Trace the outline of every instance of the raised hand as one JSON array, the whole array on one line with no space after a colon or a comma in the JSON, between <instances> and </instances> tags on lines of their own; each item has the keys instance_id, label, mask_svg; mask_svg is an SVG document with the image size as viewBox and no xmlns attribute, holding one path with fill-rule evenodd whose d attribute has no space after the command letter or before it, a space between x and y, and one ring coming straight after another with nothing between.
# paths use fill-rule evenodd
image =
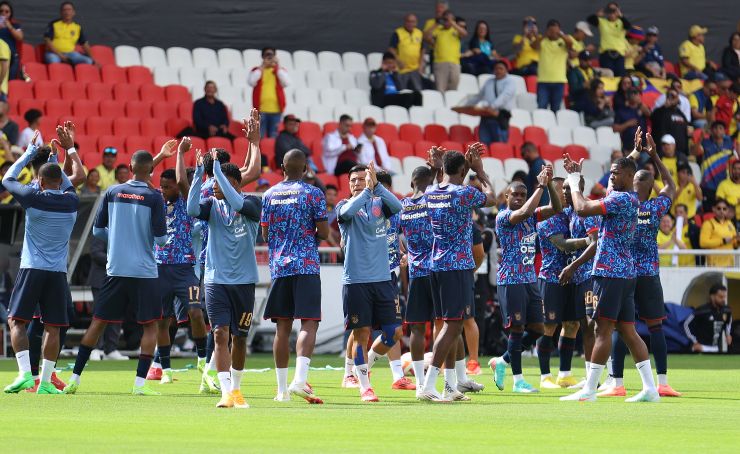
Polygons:
<instances>
[{"instance_id":1,"label":"raised hand","mask_svg":"<svg viewBox=\"0 0 740 454\"><path fill-rule=\"evenodd\" d=\"M482 143L476 142L469 145L465 155L466 160L469 166L474 172L479 173L482 169L482 161L481 154L485 153L485 147Z\"/></svg>"},{"instance_id":2,"label":"raised hand","mask_svg":"<svg viewBox=\"0 0 740 454\"><path fill-rule=\"evenodd\" d=\"M658 158L657 153L657 147L651 134L652 133L647 133L646 136L647 146L643 148L648 154L651 158L655 159Z\"/></svg>"},{"instance_id":3,"label":"raised hand","mask_svg":"<svg viewBox=\"0 0 740 454\"><path fill-rule=\"evenodd\" d=\"M548 164L543 167L540 173L537 177L538 184L542 186L547 186L552 179L553 174L552 171L552 166Z\"/></svg>"},{"instance_id":4,"label":"raised hand","mask_svg":"<svg viewBox=\"0 0 740 454\"><path fill-rule=\"evenodd\" d=\"M160 152L162 155L168 158L173 156L175 154L175 150L177 146L177 140L175 139L170 139L162 145Z\"/></svg>"},{"instance_id":5,"label":"raised hand","mask_svg":"<svg viewBox=\"0 0 740 454\"><path fill-rule=\"evenodd\" d=\"M572 159L566 152L563 156L564 160L563 164L565 169L569 173L580 173L583 161L583 158L577 162Z\"/></svg>"},{"instance_id":6,"label":"raised hand","mask_svg":"<svg viewBox=\"0 0 740 454\"><path fill-rule=\"evenodd\" d=\"M195 160L196 162L196 166L199 167L203 166L203 157L202 150L200 149L196 149Z\"/></svg>"},{"instance_id":7,"label":"raised hand","mask_svg":"<svg viewBox=\"0 0 740 454\"><path fill-rule=\"evenodd\" d=\"M446 152L445 148L437 146L433 146L428 150L427 155L428 153L427 165L431 168L437 170L442 168L442 158Z\"/></svg>"},{"instance_id":8,"label":"raised hand","mask_svg":"<svg viewBox=\"0 0 740 454\"><path fill-rule=\"evenodd\" d=\"M217 149L215 148L211 148L209 152L214 162L218 160L218 156Z\"/></svg>"},{"instance_id":9,"label":"raised hand","mask_svg":"<svg viewBox=\"0 0 740 454\"><path fill-rule=\"evenodd\" d=\"M250 118L242 120L243 126L242 130L245 136L251 144L258 144L260 139L260 117L258 109L253 108L250 113Z\"/></svg>"},{"instance_id":10,"label":"raised hand","mask_svg":"<svg viewBox=\"0 0 740 454\"><path fill-rule=\"evenodd\" d=\"M191 148L192 146L192 142L190 138L186 136L182 138L178 147L178 153L183 154L187 153Z\"/></svg>"},{"instance_id":11,"label":"raised hand","mask_svg":"<svg viewBox=\"0 0 740 454\"><path fill-rule=\"evenodd\" d=\"M76 132L76 128L75 124L71 121L68 120L63 124L65 131L66 129L71 138L73 143L74 143Z\"/></svg>"},{"instance_id":12,"label":"raised hand","mask_svg":"<svg viewBox=\"0 0 740 454\"><path fill-rule=\"evenodd\" d=\"M366 185L371 191L374 189L377 184L377 179L375 165L372 160L367 166L366 175L365 177Z\"/></svg>"},{"instance_id":13,"label":"raised hand","mask_svg":"<svg viewBox=\"0 0 740 454\"><path fill-rule=\"evenodd\" d=\"M642 142L642 131L640 126L638 126L635 133L634 142L634 151L640 153L643 151Z\"/></svg>"},{"instance_id":14,"label":"raised hand","mask_svg":"<svg viewBox=\"0 0 740 454\"><path fill-rule=\"evenodd\" d=\"M56 129L58 139L57 144L65 150L67 150L74 147L74 143L73 136L69 129L59 124Z\"/></svg>"}]
</instances>

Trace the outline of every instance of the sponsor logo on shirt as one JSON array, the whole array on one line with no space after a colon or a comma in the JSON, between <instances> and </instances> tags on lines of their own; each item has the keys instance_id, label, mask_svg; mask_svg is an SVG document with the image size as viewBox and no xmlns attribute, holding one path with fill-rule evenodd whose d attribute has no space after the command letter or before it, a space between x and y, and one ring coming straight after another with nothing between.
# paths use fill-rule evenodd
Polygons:
<instances>
[{"instance_id":1,"label":"sponsor logo on shirt","mask_svg":"<svg viewBox=\"0 0 740 454\"><path fill-rule=\"evenodd\" d=\"M145 197L141 195L124 193L117 193L116 196L118 198L128 199L141 201L145 200Z\"/></svg>"}]
</instances>

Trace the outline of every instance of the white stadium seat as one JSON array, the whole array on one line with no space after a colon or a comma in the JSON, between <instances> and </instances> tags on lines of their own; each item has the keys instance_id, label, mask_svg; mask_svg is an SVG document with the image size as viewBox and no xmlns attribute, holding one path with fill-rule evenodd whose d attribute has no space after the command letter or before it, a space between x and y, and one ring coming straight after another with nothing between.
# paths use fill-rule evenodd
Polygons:
<instances>
[{"instance_id":1,"label":"white stadium seat","mask_svg":"<svg viewBox=\"0 0 740 454\"><path fill-rule=\"evenodd\" d=\"M494 77L493 74L487 73L485 73L483 74L478 75L478 85L481 89L482 88L486 82Z\"/></svg>"},{"instance_id":2,"label":"white stadium seat","mask_svg":"<svg viewBox=\"0 0 740 454\"><path fill-rule=\"evenodd\" d=\"M329 51L322 51L317 54L318 60L318 67L323 71L333 71L344 70L341 57L337 52Z\"/></svg>"},{"instance_id":3,"label":"white stadium seat","mask_svg":"<svg viewBox=\"0 0 740 454\"><path fill-rule=\"evenodd\" d=\"M457 90L462 92L466 94L473 94L479 92L478 80L476 76L469 74L464 73L460 75L460 79Z\"/></svg>"},{"instance_id":4,"label":"white stadium seat","mask_svg":"<svg viewBox=\"0 0 740 454\"><path fill-rule=\"evenodd\" d=\"M229 85L219 85L218 95L221 100L228 104L233 105L243 104L245 102L242 91L241 87L236 87Z\"/></svg>"},{"instance_id":5,"label":"white stadium seat","mask_svg":"<svg viewBox=\"0 0 740 454\"><path fill-rule=\"evenodd\" d=\"M422 90L422 103L425 108L437 109L438 108L444 108L445 106L443 94L436 90Z\"/></svg>"},{"instance_id":6,"label":"white stadium seat","mask_svg":"<svg viewBox=\"0 0 740 454\"><path fill-rule=\"evenodd\" d=\"M251 93L252 88L247 82L248 76L251 70L243 68L233 68L229 69L227 68L223 68L230 72L230 76L231 84L235 86L241 86L248 87Z\"/></svg>"},{"instance_id":7,"label":"white stadium seat","mask_svg":"<svg viewBox=\"0 0 740 454\"><path fill-rule=\"evenodd\" d=\"M318 104L314 104L309 106L308 116L310 121L318 123L322 126L325 122L336 121L333 115L333 111L332 107Z\"/></svg>"},{"instance_id":8,"label":"white stadium seat","mask_svg":"<svg viewBox=\"0 0 740 454\"><path fill-rule=\"evenodd\" d=\"M356 88L355 78L353 73L348 71L332 71L330 75L331 79L331 83L332 87L344 90Z\"/></svg>"},{"instance_id":9,"label":"white stadium seat","mask_svg":"<svg viewBox=\"0 0 740 454\"><path fill-rule=\"evenodd\" d=\"M548 135L548 139L549 143L555 145L563 147L572 143L571 129L557 126L554 126L547 129Z\"/></svg>"},{"instance_id":10,"label":"white stadium seat","mask_svg":"<svg viewBox=\"0 0 740 454\"><path fill-rule=\"evenodd\" d=\"M441 109L435 109L435 123L446 127L447 128L454 125L459 124L459 115L455 112L448 109L443 108Z\"/></svg>"},{"instance_id":11,"label":"white stadium seat","mask_svg":"<svg viewBox=\"0 0 740 454\"><path fill-rule=\"evenodd\" d=\"M319 104L319 94L317 89L311 88L296 88L294 94L294 98L296 103L301 104L308 106Z\"/></svg>"},{"instance_id":12,"label":"white stadium seat","mask_svg":"<svg viewBox=\"0 0 740 454\"><path fill-rule=\"evenodd\" d=\"M497 179L505 179L505 175L503 162L500 159L491 157L482 158L483 167L484 171L488 174L490 178Z\"/></svg>"},{"instance_id":13,"label":"white stadium seat","mask_svg":"<svg viewBox=\"0 0 740 454\"><path fill-rule=\"evenodd\" d=\"M277 52L277 56L280 66L285 68L286 70L290 71L294 70L293 58L291 53L287 51L278 49Z\"/></svg>"},{"instance_id":14,"label":"white stadium seat","mask_svg":"<svg viewBox=\"0 0 740 454\"><path fill-rule=\"evenodd\" d=\"M335 105L333 108L333 118L338 119L341 115L345 114L350 116L354 119L359 118L359 107L345 104L340 105Z\"/></svg>"},{"instance_id":15,"label":"white stadium seat","mask_svg":"<svg viewBox=\"0 0 740 454\"><path fill-rule=\"evenodd\" d=\"M395 174L398 174L403 173L404 169L400 159L396 157L391 156L390 158L391 164L391 169L388 169Z\"/></svg>"},{"instance_id":16,"label":"white stadium seat","mask_svg":"<svg viewBox=\"0 0 740 454\"><path fill-rule=\"evenodd\" d=\"M572 132L573 138L573 143L576 144L581 145L587 148L597 143L595 130L589 127L585 126L579 126L574 128Z\"/></svg>"},{"instance_id":17,"label":"white stadium seat","mask_svg":"<svg viewBox=\"0 0 740 454\"><path fill-rule=\"evenodd\" d=\"M462 92L458 90L449 90L444 93L445 103L446 107L451 108L457 106L467 94Z\"/></svg>"},{"instance_id":18,"label":"white stadium seat","mask_svg":"<svg viewBox=\"0 0 740 454\"><path fill-rule=\"evenodd\" d=\"M688 163L690 168L692 172L692 176L694 176L695 177L697 181L701 181L702 177L702 172L700 166L695 162L689 161Z\"/></svg>"},{"instance_id":19,"label":"white stadium seat","mask_svg":"<svg viewBox=\"0 0 740 454\"><path fill-rule=\"evenodd\" d=\"M192 54L194 66L198 67L205 68L219 67L218 57L216 51L208 48L199 47L192 50Z\"/></svg>"},{"instance_id":20,"label":"white stadium seat","mask_svg":"<svg viewBox=\"0 0 740 454\"><path fill-rule=\"evenodd\" d=\"M201 86L201 90L205 82L204 73L203 68L195 68L191 66L189 67L183 67L179 69L179 76L180 84L187 86Z\"/></svg>"},{"instance_id":21,"label":"white stadium seat","mask_svg":"<svg viewBox=\"0 0 740 454\"><path fill-rule=\"evenodd\" d=\"M254 67L262 64L261 50L255 49L247 49L242 52L243 56L244 68L250 70Z\"/></svg>"},{"instance_id":22,"label":"white stadium seat","mask_svg":"<svg viewBox=\"0 0 740 454\"><path fill-rule=\"evenodd\" d=\"M377 121L375 122L385 122L385 118L383 110L379 107L372 105L360 106L359 118L354 120L361 121L366 118L371 117Z\"/></svg>"},{"instance_id":23,"label":"white stadium seat","mask_svg":"<svg viewBox=\"0 0 740 454\"><path fill-rule=\"evenodd\" d=\"M418 106L413 106L409 109L410 119L410 123L423 127L429 124L434 124L434 109Z\"/></svg>"},{"instance_id":24,"label":"white stadium seat","mask_svg":"<svg viewBox=\"0 0 740 454\"><path fill-rule=\"evenodd\" d=\"M510 120L510 125L515 126L521 129L532 125L532 118L530 112L526 110L514 108L511 112L512 116Z\"/></svg>"},{"instance_id":25,"label":"white stadium seat","mask_svg":"<svg viewBox=\"0 0 740 454\"><path fill-rule=\"evenodd\" d=\"M616 150L621 149L621 139L619 134L613 131L611 127L607 126L603 126L596 129L597 142L601 145L609 146Z\"/></svg>"},{"instance_id":26,"label":"white stadium seat","mask_svg":"<svg viewBox=\"0 0 740 454\"><path fill-rule=\"evenodd\" d=\"M369 82L369 73L366 71L359 71L354 73L356 87L359 88L364 89L369 91L371 88Z\"/></svg>"},{"instance_id":27,"label":"white stadium seat","mask_svg":"<svg viewBox=\"0 0 740 454\"><path fill-rule=\"evenodd\" d=\"M287 114L292 114L302 120L308 120L308 107L304 105L296 103L290 103L286 105L286 107L284 112L287 116Z\"/></svg>"},{"instance_id":28,"label":"white stadium seat","mask_svg":"<svg viewBox=\"0 0 740 454\"><path fill-rule=\"evenodd\" d=\"M325 71L321 70L308 70L306 73L306 78L307 86L310 88L320 89L325 88L331 88L331 83L329 73Z\"/></svg>"},{"instance_id":29,"label":"white stadium seat","mask_svg":"<svg viewBox=\"0 0 740 454\"><path fill-rule=\"evenodd\" d=\"M368 66L366 57L363 54L355 52L345 52L342 56L344 70L352 72L359 71L368 71Z\"/></svg>"},{"instance_id":30,"label":"white stadium seat","mask_svg":"<svg viewBox=\"0 0 740 454\"><path fill-rule=\"evenodd\" d=\"M373 52L367 55L367 59L368 69L371 70L375 70L380 68L382 60L382 53L378 52Z\"/></svg>"},{"instance_id":31,"label":"white stadium seat","mask_svg":"<svg viewBox=\"0 0 740 454\"><path fill-rule=\"evenodd\" d=\"M611 155L613 150L610 146L598 144L595 143L589 147L590 158L601 164L605 166L610 165L611 161Z\"/></svg>"},{"instance_id":32,"label":"white stadium seat","mask_svg":"<svg viewBox=\"0 0 740 454\"><path fill-rule=\"evenodd\" d=\"M190 90L193 100L196 100L203 97L204 95L204 87L201 83L196 85L192 85L188 86ZM218 93L217 93L216 97L219 97Z\"/></svg>"},{"instance_id":33,"label":"white stadium seat","mask_svg":"<svg viewBox=\"0 0 740 454\"><path fill-rule=\"evenodd\" d=\"M472 131L473 130L479 126L481 117L464 114L459 114L460 124L470 127Z\"/></svg>"},{"instance_id":34,"label":"white stadium seat","mask_svg":"<svg viewBox=\"0 0 740 454\"><path fill-rule=\"evenodd\" d=\"M293 103L295 98L294 97L295 87L288 86L283 89L285 96L286 103ZM251 98L254 88L248 85L243 87L243 93L245 98L249 97Z\"/></svg>"},{"instance_id":35,"label":"white stadium seat","mask_svg":"<svg viewBox=\"0 0 740 454\"><path fill-rule=\"evenodd\" d=\"M504 167L506 178L510 182L515 172L521 170L528 173L529 169L527 162L525 160L518 158L509 158L504 161Z\"/></svg>"},{"instance_id":36,"label":"white stadium seat","mask_svg":"<svg viewBox=\"0 0 740 454\"><path fill-rule=\"evenodd\" d=\"M526 83L523 77L516 75L510 74L509 77L510 77L514 80L516 93L518 94L522 93L526 93L527 91Z\"/></svg>"},{"instance_id":37,"label":"white stadium seat","mask_svg":"<svg viewBox=\"0 0 740 454\"><path fill-rule=\"evenodd\" d=\"M409 122L409 118L408 111L406 108L399 106L391 105L383 108L385 122L393 124L397 126Z\"/></svg>"},{"instance_id":38,"label":"white stadium seat","mask_svg":"<svg viewBox=\"0 0 740 454\"><path fill-rule=\"evenodd\" d=\"M342 90L335 88L325 88L320 90L319 95L321 104L328 107L332 107L337 105L341 105L345 103L344 94Z\"/></svg>"},{"instance_id":39,"label":"white stadium seat","mask_svg":"<svg viewBox=\"0 0 740 454\"><path fill-rule=\"evenodd\" d=\"M537 109L537 100L536 95L532 93L527 92L525 93L520 93L516 95L516 99L515 103L518 108L526 110L531 112Z\"/></svg>"},{"instance_id":40,"label":"white stadium seat","mask_svg":"<svg viewBox=\"0 0 740 454\"><path fill-rule=\"evenodd\" d=\"M293 53L293 58L294 68L300 70L308 71L309 70L316 70L319 68L317 58L314 52L302 50L298 50Z\"/></svg>"},{"instance_id":41,"label":"white stadium seat","mask_svg":"<svg viewBox=\"0 0 740 454\"><path fill-rule=\"evenodd\" d=\"M580 115L578 112L572 110L566 109L560 109L556 114L557 122L558 126L565 127L573 129L582 125Z\"/></svg>"},{"instance_id":42,"label":"white stadium seat","mask_svg":"<svg viewBox=\"0 0 740 454\"><path fill-rule=\"evenodd\" d=\"M163 48L152 46L143 46L140 52L142 65L146 66L152 69L166 67L168 67L168 64L165 50Z\"/></svg>"},{"instance_id":43,"label":"white stadium seat","mask_svg":"<svg viewBox=\"0 0 740 454\"><path fill-rule=\"evenodd\" d=\"M169 47L166 52L169 67L182 68L191 68L194 66L191 51L188 49L181 47Z\"/></svg>"},{"instance_id":44,"label":"white stadium seat","mask_svg":"<svg viewBox=\"0 0 740 454\"><path fill-rule=\"evenodd\" d=\"M297 88L306 88L307 86L306 80L305 71L297 70L291 70L288 75L290 79L290 83L292 87Z\"/></svg>"},{"instance_id":45,"label":"white stadium seat","mask_svg":"<svg viewBox=\"0 0 740 454\"><path fill-rule=\"evenodd\" d=\"M367 91L359 88L352 88L344 91L345 102L349 105L359 107L371 104L370 103L369 95Z\"/></svg>"},{"instance_id":46,"label":"white stadium seat","mask_svg":"<svg viewBox=\"0 0 740 454\"><path fill-rule=\"evenodd\" d=\"M218 63L219 67L224 68L243 68L244 64L242 52L236 49L228 48L222 48L217 51Z\"/></svg>"},{"instance_id":47,"label":"white stadium seat","mask_svg":"<svg viewBox=\"0 0 740 454\"><path fill-rule=\"evenodd\" d=\"M592 159L587 159L583 161L582 168L582 174L587 178L598 181L605 173L602 164Z\"/></svg>"},{"instance_id":48,"label":"white stadium seat","mask_svg":"<svg viewBox=\"0 0 740 454\"><path fill-rule=\"evenodd\" d=\"M426 166L426 160L420 157L416 156L408 156L403 158L403 166L404 172L410 175L417 167Z\"/></svg>"},{"instance_id":49,"label":"white stadium seat","mask_svg":"<svg viewBox=\"0 0 740 454\"><path fill-rule=\"evenodd\" d=\"M403 173L396 174L392 176L392 186L395 191L400 192L409 192L411 184L411 178L410 174L406 173L404 169Z\"/></svg>"},{"instance_id":50,"label":"white stadium seat","mask_svg":"<svg viewBox=\"0 0 740 454\"><path fill-rule=\"evenodd\" d=\"M164 86L174 84L180 84L179 72L177 68L172 68L165 66L163 67L155 67L153 71L155 83L160 86Z\"/></svg>"},{"instance_id":51,"label":"white stadium seat","mask_svg":"<svg viewBox=\"0 0 740 454\"><path fill-rule=\"evenodd\" d=\"M204 73L205 80L210 80L215 82L219 87L225 85L232 85L231 74L231 70L224 68L223 69L216 66L205 68L205 75Z\"/></svg>"},{"instance_id":52,"label":"white stadium seat","mask_svg":"<svg viewBox=\"0 0 740 454\"><path fill-rule=\"evenodd\" d=\"M122 45L116 47L114 51L115 59L117 65L122 67L131 66L136 66L142 64L139 49L132 46Z\"/></svg>"},{"instance_id":53,"label":"white stadium seat","mask_svg":"<svg viewBox=\"0 0 740 454\"><path fill-rule=\"evenodd\" d=\"M232 119L236 121L240 121L245 118L249 118L250 113L252 108L251 103L242 102L231 105L231 109Z\"/></svg>"},{"instance_id":54,"label":"white stadium seat","mask_svg":"<svg viewBox=\"0 0 740 454\"><path fill-rule=\"evenodd\" d=\"M555 114L551 110L547 109L535 109L532 113L532 121L534 126L540 127L546 130L557 125Z\"/></svg>"}]
</instances>

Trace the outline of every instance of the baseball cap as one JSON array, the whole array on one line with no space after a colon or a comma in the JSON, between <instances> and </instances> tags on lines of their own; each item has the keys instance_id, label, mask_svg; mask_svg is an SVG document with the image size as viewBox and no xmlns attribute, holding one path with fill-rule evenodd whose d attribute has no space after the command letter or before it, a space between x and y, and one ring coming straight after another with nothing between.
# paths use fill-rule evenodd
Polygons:
<instances>
[{"instance_id":1,"label":"baseball cap","mask_svg":"<svg viewBox=\"0 0 740 454\"><path fill-rule=\"evenodd\" d=\"M585 50L583 51L582 51L578 54L578 58L581 59L586 60L590 60L592 57L591 53L589 51Z\"/></svg>"},{"instance_id":2,"label":"baseball cap","mask_svg":"<svg viewBox=\"0 0 740 454\"><path fill-rule=\"evenodd\" d=\"M649 35L659 35L659 30L657 26L651 26L646 29L646 34Z\"/></svg>"},{"instance_id":3,"label":"baseball cap","mask_svg":"<svg viewBox=\"0 0 740 454\"><path fill-rule=\"evenodd\" d=\"M576 23L575 28L582 31L589 37L593 37L593 34L588 23L584 21L580 21Z\"/></svg>"},{"instance_id":4,"label":"baseball cap","mask_svg":"<svg viewBox=\"0 0 740 454\"><path fill-rule=\"evenodd\" d=\"M289 114L284 117L284 122L293 121L297 122L301 122L301 119L297 117L293 114Z\"/></svg>"},{"instance_id":5,"label":"baseball cap","mask_svg":"<svg viewBox=\"0 0 740 454\"><path fill-rule=\"evenodd\" d=\"M721 82L729 80L728 76L722 72L719 71L714 73L713 80L716 82Z\"/></svg>"},{"instance_id":6,"label":"baseball cap","mask_svg":"<svg viewBox=\"0 0 740 454\"><path fill-rule=\"evenodd\" d=\"M705 34L708 32L708 28L702 27L699 25L692 25L689 30L689 37L694 37L701 34Z\"/></svg>"},{"instance_id":7,"label":"baseball cap","mask_svg":"<svg viewBox=\"0 0 740 454\"><path fill-rule=\"evenodd\" d=\"M377 125L376 120L371 117L369 117L365 119L363 123L363 126L375 126Z\"/></svg>"},{"instance_id":8,"label":"baseball cap","mask_svg":"<svg viewBox=\"0 0 740 454\"><path fill-rule=\"evenodd\" d=\"M673 136L669 134L664 134L661 139L661 143L670 144L675 144L676 142Z\"/></svg>"},{"instance_id":9,"label":"baseball cap","mask_svg":"<svg viewBox=\"0 0 740 454\"><path fill-rule=\"evenodd\" d=\"M117 153L117 149L114 147L107 147L103 149L103 154L107 154L116 155Z\"/></svg>"},{"instance_id":10,"label":"baseball cap","mask_svg":"<svg viewBox=\"0 0 740 454\"><path fill-rule=\"evenodd\" d=\"M627 35L626 33L627 38L642 40L645 36L645 32L644 31L641 27L637 26L634 26L628 30Z\"/></svg>"}]
</instances>

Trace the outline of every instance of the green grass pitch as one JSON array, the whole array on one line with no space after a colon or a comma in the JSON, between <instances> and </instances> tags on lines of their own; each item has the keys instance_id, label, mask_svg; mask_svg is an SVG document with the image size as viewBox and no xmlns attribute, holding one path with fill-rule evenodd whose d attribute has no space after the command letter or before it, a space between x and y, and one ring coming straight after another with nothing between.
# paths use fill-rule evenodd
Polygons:
<instances>
[{"instance_id":1,"label":"green grass pitch","mask_svg":"<svg viewBox=\"0 0 740 454\"><path fill-rule=\"evenodd\" d=\"M39 396L23 392L18 395L0 394L0 452L294 452L494 452L498 451L537 452L738 452L740 448L740 356L675 356L670 356L670 383L685 397L664 400L658 404L626 404L620 399L604 398L595 403L561 402L556 399L568 390L547 390L535 395L515 395L510 392L511 378L507 376L506 391L498 391L492 383L490 369L476 379L487 386L468 403L436 404L415 402L413 391L391 391L391 376L385 360L378 362L371 377L381 402L374 404L360 403L357 390L340 389L342 371L310 371L309 380L325 405L309 405L301 400L278 404L272 400L275 393L275 371L245 373L242 389L252 408L244 410L214 408L219 396L197 394L199 375L192 370L175 374L178 381L171 385L151 384L164 394L160 397L137 397L129 395L137 362L91 362L82 377L82 385L77 395ZM14 360L0 361L0 385L10 384L17 371ZM629 395L636 393L640 379L629 361L625 372ZM266 354L248 357L248 369L272 367L272 358ZM537 359L525 359L525 375L532 384L538 383ZM313 358L313 366L343 366L342 359L332 355ZM583 361L575 360L574 372L583 373ZM193 361L175 360L172 367L181 367ZM58 365L63 366L73 360L63 358ZM70 372L60 374L66 380Z\"/></svg>"}]
</instances>

